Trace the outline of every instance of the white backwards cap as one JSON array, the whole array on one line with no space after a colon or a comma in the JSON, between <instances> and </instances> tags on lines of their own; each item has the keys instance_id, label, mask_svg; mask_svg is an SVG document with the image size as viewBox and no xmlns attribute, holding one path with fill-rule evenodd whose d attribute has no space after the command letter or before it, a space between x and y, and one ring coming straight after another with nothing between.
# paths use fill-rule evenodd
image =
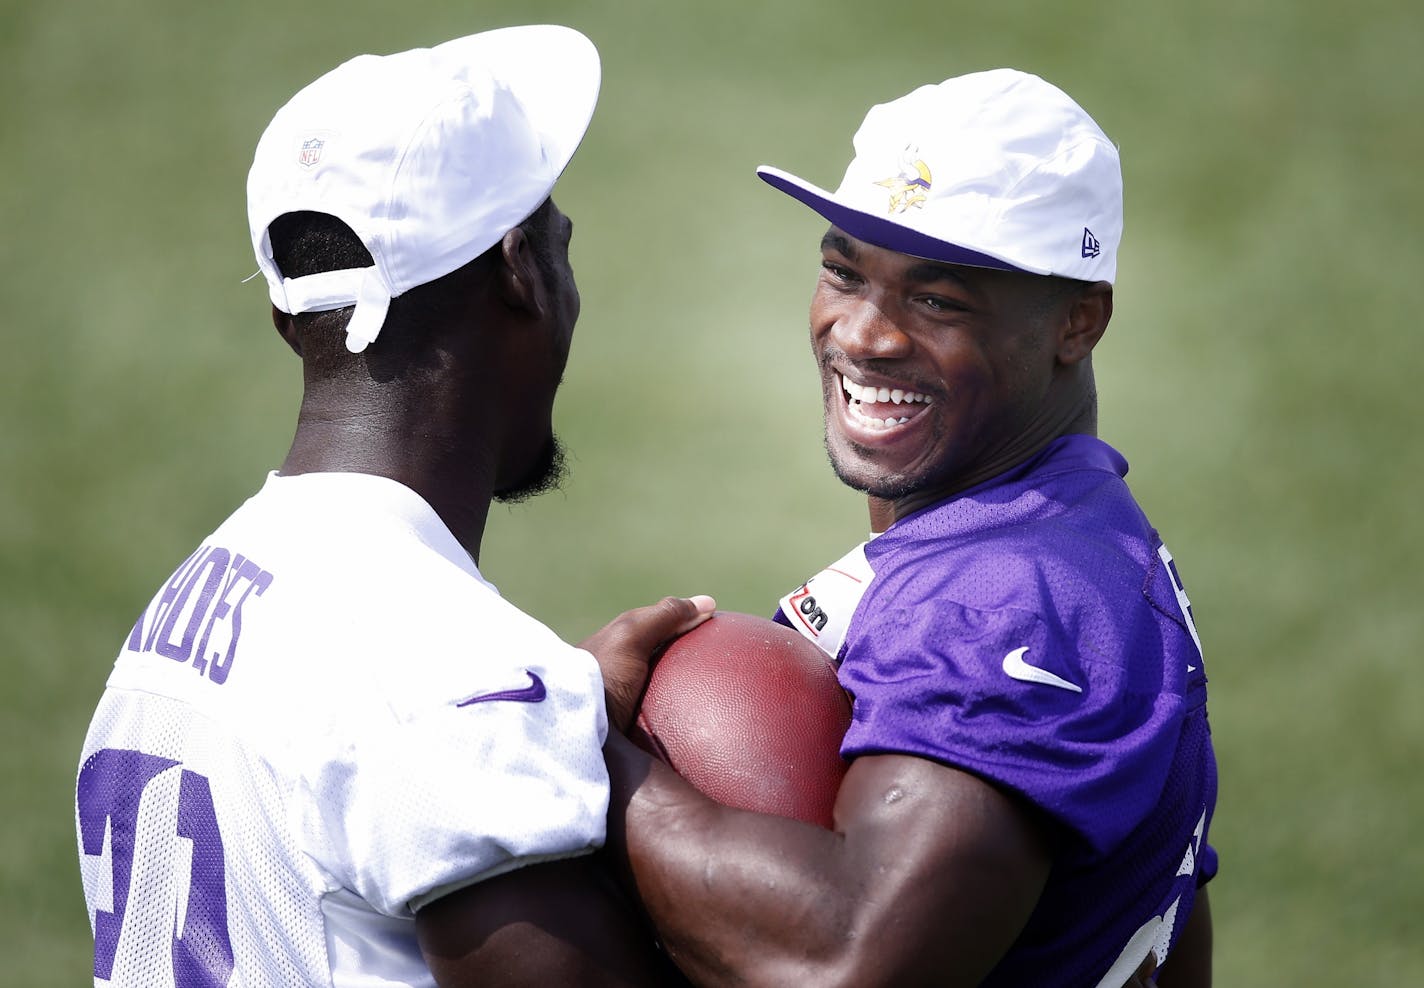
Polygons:
<instances>
[{"instance_id":1,"label":"white backwards cap","mask_svg":"<svg viewBox=\"0 0 1424 988\"><path fill-rule=\"evenodd\" d=\"M764 165L756 171L764 181L803 202L854 238L905 254L946 262L1112 283L1116 273L1116 256L1122 233L1122 179L1117 149L1087 113L1064 92L1034 75L1006 68L956 77L870 109L853 140L855 156L834 194L776 168Z\"/></svg>"},{"instance_id":2,"label":"white backwards cap","mask_svg":"<svg viewBox=\"0 0 1424 988\"><path fill-rule=\"evenodd\" d=\"M564 26L538 25L495 30L393 55L358 55L305 87L277 112L258 143L247 184L249 225L254 250L274 307L291 314L356 306L347 326L347 349L359 353L380 334L391 299L460 268L495 244L545 200L582 139L596 104L602 74L597 49L583 34ZM372 266L285 279L274 264L268 226L279 216L295 211L325 212L343 221L357 234L375 262Z\"/></svg>"}]
</instances>

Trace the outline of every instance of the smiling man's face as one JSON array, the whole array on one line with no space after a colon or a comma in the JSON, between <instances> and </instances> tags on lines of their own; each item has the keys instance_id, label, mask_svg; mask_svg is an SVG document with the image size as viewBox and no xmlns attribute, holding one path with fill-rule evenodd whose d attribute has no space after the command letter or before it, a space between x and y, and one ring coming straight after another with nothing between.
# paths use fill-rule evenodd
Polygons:
<instances>
[{"instance_id":1,"label":"smiling man's face","mask_svg":"<svg viewBox=\"0 0 1424 988\"><path fill-rule=\"evenodd\" d=\"M1038 449L1062 423L1054 388L1060 334L1068 304L1048 279L1023 274L928 261L867 244L832 227L822 242L822 270L811 305L811 337L824 388L827 449L838 477L849 486L903 506L897 517L990 478Z\"/></svg>"}]
</instances>

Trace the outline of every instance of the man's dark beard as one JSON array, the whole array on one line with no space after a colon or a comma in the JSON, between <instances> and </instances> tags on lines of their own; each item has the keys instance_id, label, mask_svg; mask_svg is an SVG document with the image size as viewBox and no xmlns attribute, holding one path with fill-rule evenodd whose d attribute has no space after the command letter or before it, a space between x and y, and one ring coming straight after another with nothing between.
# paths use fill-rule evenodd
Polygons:
<instances>
[{"instance_id":1,"label":"man's dark beard","mask_svg":"<svg viewBox=\"0 0 1424 988\"><path fill-rule=\"evenodd\" d=\"M883 477L868 481L858 480L843 471L832 451L828 436L824 443L828 460L838 480L851 489L877 498L893 501L913 493L924 485L924 481L917 481L904 478L893 479Z\"/></svg>"},{"instance_id":2,"label":"man's dark beard","mask_svg":"<svg viewBox=\"0 0 1424 988\"><path fill-rule=\"evenodd\" d=\"M493 497L496 502L507 504L522 503L530 498L559 488L567 473L564 451L562 445L556 436L551 435L536 461L524 478L512 485L494 492Z\"/></svg>"}]
</instances>

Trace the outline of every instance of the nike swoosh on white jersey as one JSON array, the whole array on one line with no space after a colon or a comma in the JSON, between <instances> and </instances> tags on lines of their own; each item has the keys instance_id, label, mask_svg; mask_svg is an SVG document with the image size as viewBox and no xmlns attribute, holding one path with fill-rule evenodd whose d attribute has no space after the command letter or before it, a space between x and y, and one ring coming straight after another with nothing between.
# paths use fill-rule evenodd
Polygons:
<instances>
[{"instance_id":1,"label":"nike swoosh on white jersey","mask_svg":"<svg viewBox=\"0 0 1424 988\"><path fill-rule=\"evenodd\" d=\"M1048 685L1079 693L1083 692L1081 687L1046 670L1028 664L1023 657L1030 648L1022 647L1009 652L1004 658L1002 665L1003 671L1012 678L1021 681Z\"/></svg>"},{"instance_id":2,"label":"nike swoosh on white jersey","mask_svg":"<svg viewBox=\"0 0 1424 988\"><path fill-rule=\"evenodd\" d=\"M505 701L535 703L542 702L547 696L545 684L539 676L526 668L525 672L531 683L524 688L477 693L455 703L455 707L463 707L483 702L496 701Z\"/></svg>"}]
</instances>

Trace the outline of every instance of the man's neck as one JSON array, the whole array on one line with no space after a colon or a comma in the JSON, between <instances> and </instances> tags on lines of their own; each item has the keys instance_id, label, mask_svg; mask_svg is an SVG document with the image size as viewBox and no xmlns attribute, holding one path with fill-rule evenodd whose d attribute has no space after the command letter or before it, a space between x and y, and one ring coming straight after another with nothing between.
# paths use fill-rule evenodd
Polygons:
<instances>
[{"instance_id":1,"label":"man's neck","mask_svg":"<svg viewBox=\"0 0 1424 988\"><path fill-rule=\"evenodd\" d=\"M492 494L490 484L482 479L478 455L461 455L457 446L441 441L438 433L414 428L399 415L347 413L340 417L324 414L304 401L293 443L278 472L283 476L322 472L359 473L380 476L400 483L423 497L477 564Z\"/></svg>"},{"instance_id":2,"label":"man's neck","mask_svg":"<svg viewBox=\"0 0 1424 988\"><path fill-rule=\"evenodd\" d=\"M874 533L883 532L893 523L929 506L957 496L990 480L1033 458L1058 439L1071 434L1097 435L1097 405L1095 393L1085 393L1075 409L1061 417L1057 426L1036 431L1030 430L1020 437L1010 455L994 459L988 464L945 483L912 492L903 497L892 500L873 497L868 498L871 529Z\"/></svg>"}]
</instances>

